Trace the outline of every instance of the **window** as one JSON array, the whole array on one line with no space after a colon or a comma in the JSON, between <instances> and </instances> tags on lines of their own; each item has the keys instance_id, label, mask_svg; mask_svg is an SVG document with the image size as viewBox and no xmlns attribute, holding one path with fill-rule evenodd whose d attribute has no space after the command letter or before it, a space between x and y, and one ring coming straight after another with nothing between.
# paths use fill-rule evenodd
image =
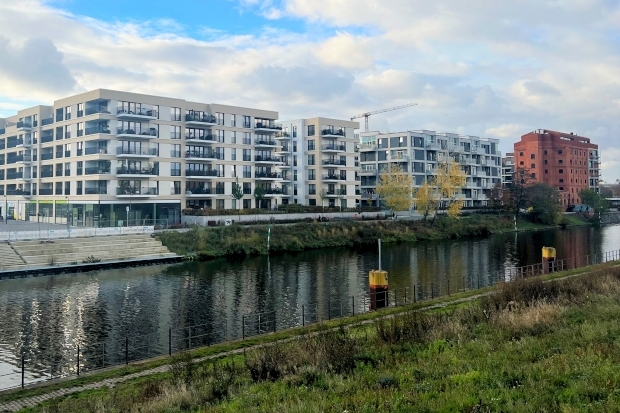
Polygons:
<instances>
[{"instance_id":1,"label":"window","mask_svg":"<svg viewBox=\"0 0 620 413\"><path fill-rule=\"evenodd\" d=\"M315 165L315 155L308 155L308 165Z\"/></svg>"},{"instance_id":2,"label":"window","mask_svg":"<svg viewBox=\"0 0 620 413\"><path fill-rule=\"evenodd\" d=\"M524 165L524 161L520 161L520 165Z\"/></svg>"},{"instance_id":3,"label":"window","mask_svg":"<svg viewBox=\"0 0 620 413\"><path fill-rule=\"evenodd\" d=\"M245 128L251 128L251 117L249 116L243 116L243 123L242 127Z\"/></svg>"},{"instance_id":4,"label":"window","mask_svg":"<svg viewBox=\"0 0 620 413\"><path fill-rule=\"evenodd\" d=\"M548 164L548 160L545 159L544 162L544 164Z\"/></svg>"},{"instance_id":5,"label":"window","mask_svg":"<svg viewBox=\"0 0 620 413\"><path fill-rule=\"evenodd\" d=\"M520 151L519 156L524 156L524 154L525 153L521 152Z\"/></svg>"},{"instance_id":6,"label":"window","mask_svg":"<svg viewBox=\"0 0 620 413\"><path fill-rule=\"evenodd\" d=\"M243 194L248 195L252 194L251 187L251 183L249 183L245 182L244 184L243 182Z\"/></svg>"},{"instance_id":7,"label":"window","mask_svg":"<svg viewBox=\"0 0 620 413\"><path fill-rule=\"evenodd\" d=\"M224 200L222 199L217 199L216 202L216 209L224 209ZM216 189L217 191L217 188Z\"/></svg>"},{"instance_id":8,"label":"window","mask_svg":"<svg viewBox=\"0 0 620 413\"><path fill-rule=\"evenodd\" d=\"M181 181L174 181L172 182L171 183L171 193L175 195L177 195L181 194Z\"/></svg>"},{"instance_id":9,"label":"window","mask_svg":"<svg viewBox=\"0 0 620 413\"><path fill-rule=\"evenodd\" d=\"M84 104L82 103L78 103L77 106L77 117L82 117L84 113Z\"/></svg>"},{"instance_id":10,"label":"window","mask_svg":"<svg viewBox=\"0 0 620 413\"><path fill-rule=\"evenodd\" d=\"M564 182L564 179L559 179L559 182L562 183Z\"/></svg>"},{"instance_id":11,"label":"window","mask_svg":"<svg viewBox=\"0 0 620 413\"><path fill-rule=\"evenodd\" d=\"M224 130L217 130L217 141L221 143L225 142L224 141Z\"/></svg>"},{"instance_id":12,"label":"window","mask_svg":"<svg viewBox=\"0 0 620 413\"><path fill-rule=\"evenodd\" d=\"M170 107L170 112L171 120L174 121L181 121L181 110L180 108L172 107L171 109Z\"/></svg>"},{"instance_id":13,"label":"window","mask_svg":"<svg viewBox=\"0 0 620 413\"><path fill-rule=\"evenodd\" d=\"M293 126L292 129L292 136L293 138L297 137L297 126Z\"/></svg>"},{"instance_id":14,"label":"window","mask_svg":"<svg viewBox=\"0 0 620 413\"><path fill-rule=\"evenodd\" d=\"M243 168L243 178L251 178L251 166L247 165L244 165Z\"/></svg>"},{"instance_id":15,"label":"window","mask_svg":"<svg viewBox=\"0 0 620 413\"><path fill-rule=\"evenodd\" d=\"M312 206L316 206L316 199L310 199L309 201L309 205Z\"/></svg>"},{"instance_id":16,"label":"window","mask_svg":"<svg viewBox=\"0 0 620 413\"><path fill-rule=\"evenodd\" d=\"M81 122L77 124L77 136L79 137L83 136L84 132L84 124L85 123Z\"/></svg>"},{"instance_id":17,"label":"window","mask_svg":"<svg viewBox=\"0 0 620 413\"><path fill-rule=\"evenodd\" d=\"M293 152L297 152L297 142L293 142Z\"/></svg>"},{"instance_id":18,"label":"window","mask_svg":"<svg viewBox=\"0 0 620 413\"><path fill-rule=\"evenodd\" d=\"M309 184L308 187L308 191L309 195L316 195L316 185L314 184Z\"/></svg>"},{"instance_id":19,"label":"window","mask_svg":"<svg viewBox=\"0 0 620 413\"><path fill-rule=\"evenodd\" d=\"M560 186L559 189L561 191L565 190L564 189L564 187Z\"/></svg>"},{"instance_id":20,"label":"window","mask_svg":"<svg viewBox=\"0 0 620 413\"><path fill-rule=\"evenodd\" d=\"M308 143L308 150L311 151L315 150L315 141L313 140L309 140Z\"/></svg>"},{"instance_id":21,"label":"window","mask_svg":"<svg viewBox=\"0 0 620 413\"><path fill-rule=\"evenodd\" d=\"M243 161L251 161L251 150L249 149L243 149Z\"/></svg>"},{"instance_id":22,"label":"window","mask_svg":"<svg viewBox=\"0 0 620 413\"><path fill-rule=\"evenodd\" d=\"M563 160L561 159L559 159L558 162L559 164L563 164Z\"/></svg>"},{"instance_id":23,"label":"window","mask_svg":"<svg viewBox=\"0 0 620 413\"><path fill-rule=\"evenodd\" d=\"M77 164L77 175L82 175L83 173L83 163L82 161L78 161Z\"/></svg>"},{"instance_id":24,"label":"window","mask_svg":"<svg viewBox=\"0 0 620 413\"><path fill-rule=\"evenodd\" d=\"M298 193L297 190L298 192L298 188L297 184L294 184L293 195L295 195L295 197Z\"/></svg>"},{"instance_id":25,"label":"window","mask_svg":"<svg viewBox=\"0 0 620 413\"><path fill-rule=\"evenodd\" d=\"M232 161L236 161L236 150L237 149L233 148L231 150L231 159Z\"/></svg>"},{"instance_id":26,"label":"window","mask_svg":"<svg viewBox=\"0 0 620 413\"><path fill-rule=\"evenodd\" d=\"M70 157L71 155L71 150L70 152L71 146L70 144L65 144L64 147L64 156L66 157Z\"/></svg>"},{"instance_id":27,"label":"window","mask_svg":"<svg viewBox=\"0 0 620 413\"><path fill-rule=\"evenodd\" d=\"M308 172L308 180L315 180L316 178L315 169L309 169Z\"/></svg>"},{"instance_id":28,"label":"window","mask_svg":"<svg viewBox=\"0 0 620 413\"><path fill-rule=\"evenodd\" d=\"M297 170L294 170L293 173L293 181L297 181L298 177L297 176Z\"/></svg>"},{"instance_id":29,"label":"window","mask_svg":"<svg viewBox=\"0 0 620 413\"><path fill-rule=\"evenodd\" d=\"M534 169L535 168L535 164L531 164L531 169Z\"/></svg>"},{"instance_id":30,"label":"window","mask_svg":"<svg viewBox=\"0 0 620 413\"><path fill-rule=\"evenodd\" d=\"M531 178L534 179L536 178L536 174L535 173L531 173Z\"/></svg>"},{"instance_id":31,"label":"window","mask_svg":"<svg viewBox=\"0 0 620 413\"><path fill-rule=\"evenodd\" d=\"M64 195L70 195L70 182L65 182Z\"/></svg>"},{"instance_id":32,"label":"window","mask_svg":"<svg viewBox=\"0 0 620 413\"><path fill-rule=\"evenodd\" d=\"M251 137L251 133L247 132L244 132L243 135L243 141L242 143L246 145L250 145L252 144Z\"/></svg>"},{"instance_id":33,"label":"window","mask_svg":"<svg viewBox=\"0 0 620 413\"><path fill-rule=\"evenodd\" d=\"M174 163L171 163L171 176L181 176L181 163L176 162L172 162Z\"/></svg>"},{"instance_id":34,"label":"window","mask_svg":"<svg viewBox=\"0 0 620 413\"><path fill-rule=\"evenodd\" d=\"M218 126L219 125L224 125L224 113L222 113L216 112L216 117Z\"/></svg>"},{"instance_id":35,"label":"window","mask_svg":"<svg viewBox=\"0 0 620 413\"><path fill-rule=\"evenodd\" d=\"M231 114L231 127L236 127L236 116L235 114Z\"/></svg>"},{"instance_id":36,"label":"window","mask_svg":"<svg viewBox=\"0 0 620 413\"><path fill-rule=\"evenodd\" d=\"M563 153L562 150L558 150L558 154L562 155L561 154Z\"/></svg>"},{"instance_id":37,"label":"window","mask_svg":"<svg viewBox=\"0 0 620 413\"><path fill-rule=\"evenodd\" d=\"M543 173L548 174L548 169L545 169L545 172Z\"/></svg>"},{"instance_id":38,"label":"window","mask_svg":"<svg viewBox=\"0 0 620 413\"><path fill-rule=\"evenodd\" d=\"M531 159L535 159L535 154L531 154L530 157Z\"/></svg>"},{"instance_id":39,"label":"window","mask_svg":"<svg viewBox=\"0 0 620 413\"><path fill-rule=\"evenodd\" d=\"M225 189L224 182L217 182L216 185L216 194L218 194L222 195L225 193Z\"/></svg>"},{"instance_id":40,"label":"window","mask_svg":"<svg viewBox=\"0 0 620 413\"><path fill-rule=\"evenodd\" d=\"M548 153L546 149L544 152L544 155L547 155Z\"/></svg>"},{"instance_id":41,"label":"window","mask_svg":"<svg viewBox=\"0 0 620 413\"><path fill-rule=\"evenodd\" d=\"M170 131L170 139L181 139L181 126L171 126Z\"/></svg>"},{"instance_id":42,"label":"window","mask_svg":"<svg viewBox=\"0 0 620 413\"><path fill-rule=\"evenodd\" d=\"M236 131L232 131L231 133L230 131L231 139L231 144L235 144L237 143L236 140Z\"/></svg>"},{"instance_id":43,"label":"window","mask_svg":"<svg viewBox=\"0 0 620 413\"><path fill-rule=\"evenodd\" d=\"M182 157L181 156L181 145L179 144L173 144L172 146L171 153L171 157L176 158Z\"/></svg>"},{"instance_id":44,"label":"window","mask_svg":"<svg viewBox=\"0 0 620 413\"><path fill-rule=\"evenodd\" d=\"M558 173L563 174L563 169L559 169Z\"/></svg>"},{"instance_id":45,"label":"window","mask_svg":"<svg viewBox=\"0 0 620 413\"><path fill-rule=\"evenodd\" d=\"M69 106L68 105L65 109L65 120L70 120L71 118L71 107Z\"/></svg>"}]
</instances>

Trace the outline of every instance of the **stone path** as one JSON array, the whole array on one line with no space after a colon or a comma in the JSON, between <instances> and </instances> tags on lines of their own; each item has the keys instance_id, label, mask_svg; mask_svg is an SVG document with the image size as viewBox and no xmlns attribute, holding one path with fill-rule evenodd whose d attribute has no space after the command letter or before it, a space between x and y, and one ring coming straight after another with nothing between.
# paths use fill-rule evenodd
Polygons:
<instances>
[{"instance_id":1,"label":"stone path","mask_svg":"<svg viewBox=\"0 0 620 413\"><path fill-rule=\"evenodd\" d=\"M86 385L60 389L47 393L5 403L0 403L0 412L16 412L24 408L36 406L43 402L75 393L90 390L98 389L106 387L111 388L118 384L137 378L165 372L169 371L169 365L166 364L161 366L120 377L112 378L97 382L91 383ZM257 349L266 345L274 343L266 343L207 356L194 360L194 362L199 363L224 356L240 354L245 351ZM447 302L429 305L417 310L420 311L425 311L444 307L448 305L461 303L474 300L490 293L488 292L464 298ZM351 326L369 324L378 319L376 318L349 325ZM300 338L296 336L287 339L279 340L278 343L284 343ZM396 314L391 314L379 318L391 318ZM323 333L321 332L315 332L310 335Z\"/></svg>"}]
</instances>

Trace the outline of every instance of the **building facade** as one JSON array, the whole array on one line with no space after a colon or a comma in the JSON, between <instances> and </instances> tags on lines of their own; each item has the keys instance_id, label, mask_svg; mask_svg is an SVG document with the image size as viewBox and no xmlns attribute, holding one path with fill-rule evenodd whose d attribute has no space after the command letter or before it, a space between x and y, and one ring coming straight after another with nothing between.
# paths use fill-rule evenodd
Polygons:
<instances>
[{"instance_id":1,"label":"building facade","mask_svg":"<svg viewBox=\"0 0 620 413\"><path fill-rule=\"evenodd\" d=\"M462 190L461 198L465 207L485 206L492 187L501 182L501 154L498 148L499 140L482 138L451 133L440 133L433 131L421 130L395 133L360 132L360 167L362 205L378 205L379 201L375 191L379 176L383 170L395 164L412 175L414 187L418 187L435 174L439 163L447 161L451 158L460 163L467 177L465 186Z\"/></svg>"},{"instance_id":2,"label":"building facade","mask_svg":"<svg viewBox=\"0 0 620 413\"><path fill-rule=\"evenodd\" d=\"M355 129L359 128L359 122L316 117L312 118L278 122L282 129L281 145L287 168L286 172L290 202L298 204L350 208L358 207L360 200L360 191L357 173L359 166Z\"/></svg>"},{"instance_id":3,"label":"building facade","mask_svg":"<svg viewBox=\"0 0 620 413\"><path fill-rule=\"evenodd\" d=\"M580 204L579 190L590 188L599 193L600 159L598 145L591 143L589 138L567 133L540 129L521 136L521 141L514 143L515 171L521 170L528 174L531 181L546 183L553 186L559 191L561 200L563 206Z\"/></svg>"},{"instance_id":4,"label":"building facade","mask_svg":"<svg viewBox=\"0 0 620 413\"><path fill-rule=\"evenodd\" d=\"M509 153L504 154L506 155L502 159L502 187L509 187L513 184L514 168L514 153Z\"/></svg>"},{"instance_id":5,"label":"building facade","mask_svg":"<svg viewBox=\"0 0 620 413\"><path fill-rule=\"evenodd\" d=\"M278 112L214 104L189 102L184 100L100 89L56 101L52 106L38 106L20 111L14 116L0 120L0 179L1 213L17 219L36 220L39 213L44 221L62 223L68 220L74 225L118 225L127 219L166 219L172 222L179 221L182 208L237 209L255 207L254 193L255 186L263 186L266 192L262 207L268 208L288 202L291 196L287 189L288 154L282 144L286 140L281 127L275 123ZM232 187L238 181L243 191L243 198L238 201L232 197Z\"/></svg>"}]
</instances>

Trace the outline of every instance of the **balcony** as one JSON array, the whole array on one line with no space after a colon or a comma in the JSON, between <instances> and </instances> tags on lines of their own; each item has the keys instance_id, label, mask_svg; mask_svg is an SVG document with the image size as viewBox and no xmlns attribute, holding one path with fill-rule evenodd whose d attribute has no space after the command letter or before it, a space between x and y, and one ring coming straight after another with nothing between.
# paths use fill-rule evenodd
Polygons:
<instances>
[{"instance_id":1,"label":"balcony","mask_svg":"<svg viewBox=\"0 0 620 413\"><path fill-rule=\"evenodd\" d=\"M117 147L116 153L119 158L145 158L154 157L158 156L158 152L157 148L133 148Z\"/></svg>"},{"instance_id":2,"label":"balcony","mask_svg":"<svg viewBox=\"0 0 620 413\"><path fill-rule=\"evenodd\" d=\"M192 179L201 179L205 178L210 179L220 177L223 175L216 170L209 169L207 170L198 170L186 169L185 177Z\"/></svg>"},{"instance_id":3,"label":"balcony","mask_svg":"<svg viewBox=\"0 0 620 413\"><path fill-rule=\"evenodd\" d=\"M116 187L116 193L117 197L123 198L138 197L146 197L157 196L158 194L157 188L143 187L138 187L129 186L125 187Z\"/></svg>"},{"instance_id":4,"label":"balcony","mask_svg":"<svg viewBox=\"0 0 620 413\"><path fill-rule=\"evenodd\" d=\"M24 178L23 177L23 172L7 172L6 177L7 180L18 179Z\"/></svg>"},{"instance_id":5,"label":"balcony","mask_svg":"<svg viewBox=\"0 0 620 413\"><path fill-rule=\"evenodd\" d=\"M262 147L267 148L276 148L278 147L278 143L274 140L256 139L254 143L254 145L258 148Z\"/></svg>"},{"instance_id":6,"label":"balcony","mask_svg":"<svg viewBox=\"0 0 620 413\"><path fill-rule=\"evenodd\" d=\"M107 148L105 147L94 147L88 148L87 146L84 151L85 155L104 154L108 154Z\"/></svg>"},{"instance_id":7,"label":"balcony","mask_svg":"<svg viewBox=\"0 0 620 413\"><path fill-rule=\"evenodd\" d=\"M401 153L391 154L389 160L395 162L407 162L409 161L409 157L407 154Z\"/></svg>"},{"instance_id":8,"label":"balcony","mask_svg":"<svg viewBox=\"0 0 620 413\"><path fill-rule=\"evenodd\" d=\"M53 195L54 191L53 188L40 188L38 191L38 195Z\"/></svg>"},{"instance_id":9,"label":"balcony","mask_svg":"<svg viewBox=\"0 0 620 413\"><path fill-rule=\"evenodd\" d=\"M377 148L376 144L363 144L359 147L359 151L373 151L377 150Z\"/></svg>"},{"instance_id":10,"label":"balcony","mask_svg":"<svg viewBox=\"0 0 620 413\"><path fill-rule=\"evenodd\" d=\"M46 178L53 177L53 170L42 170L40 173L41 178Z\"/></svg>"},{"instance_id":11,"label":"balcony","mask_svg":"<svg viewBox=\"0 0 620 413\"><path fill-rule=\"evenodd\" d=\"M376 175L377 173L377 169L373 167L366 167L365 169L363 165L362 168L359 173L361 175Z\"/></svg>"},{"instance_id":12,"label":"balcony","mask_svg":"<svg viewBox=\"0 0 620 413\"><path fill-rule=\"evenodd\" d=\"M54 140L54 136L53 133L49 133L47 134L41 135L41 143L46 143L51 142Z\"/></svg>"},{"instance_id":13,"label":"balcony","mask_svg":"<svg viewBox=\"0 0 620 413\"><path fill-rule=\"evenodd\" d=\"M275 150L276 154L280 154L285 155L289 154L291 152L291 148L287 145L281 147Z\"/></svg>"},{"instance_id":14,"label":"balcony","mask_svg":"<svg viewBox=\"0 0 620 413\"><path fill-rule=\"evenodd\" d=\"M27 164L31 162L31 156L29 155L20 155L12 157L7 157L7 164L19 163L22 164Z\"/></svg>"},{"instance_id":15,"label":"balcony","mask_svg":"<svg viewBox=\"0 0 620 413\"><path fill-rule=\"evenodd\" d=\"M110 134L109 126L105 125L107 126L99 126L89 127L85 129L85 135L102 134Z\"/></svg>"},{"instance_id":16,"label":"balcony","mask_svg":"<svg viewBox=\"0 0 620 413\"><path fill-rule=\"evenodd\" d=\"M211 162L219 159L223 159L223 154L219 153L215 151L206 151L202 152L198 151L186 151L185 158L189 160L203 161L207 161Z\"/></svg>"},{"instance_id":17,"label":"balcony","mask_svg":"<svg viewBox=\"0 0 620 413\"><path fill-rule=\"evenodd\" d=\"M130 129L117 128L117 138L122 139L122 138L139 139L150 139L157 138L157 129L153 128L143 131L138 130Z\"/></svg>"},{"instance_id":18,"label":"balcony","mask_svg":"<svg viewBox=\"0 0 620 413\"><path fill-rule=\"evenodd\" d=\"M327 191L326 194L329 197L336 197L345 196L347 195L347 191L345 190L334 190L332 191Z\"/></svg>"},{"instance_id":19,"label":"balcony","mask_svg":"<svg viewBox=\"0 0 620 413\"><path fill-rule=\"evenodd\" d=\"M346 161L336 160L323 160L322 163L322 165L327 166L346 166Z\"/></svg>"},{"instance_id":20,"label":"balcony","mask_svg":"<svg viewBox=\"0 0 620 413\"><path fill-rule=\"evenodd\" d=\"M136 176L155 177L159 175L158 168L153 167L133 168L128 168L124 166L120 166L122 167L117 167L116 172L116 177L132 177Z\"/></svg>"},{"instance_id":21,"label":"balcony","mask_svg":"<svg viewBox=\"0 0 620 413\"><path fill-rule=\"evenodd\" d=\"M46 126L54 123L54 120L52 116L51 118L47 118L42 120L41 125L42 126Z\"/></svg>"},{"instance_id":22,"label":"balcony","mask_svg":"<svg viewBox=\"0 0 620 413\"><path fill-rule=\"evenodd\" d=\"M341 138L345 137L345 131L341 129L339 130L326 129L322 130L322 135L323 137L334 138Z\"/></svg>"},{"instance_id":23,"label":"balcony","mask_svg":"<svg viewBox=\"0 0 620 413\"><path fill-rule=\"evenodd\" d=\"M85 175L93 175L106 174L110 174L111 172L110 167L105 167L96 166L92 167L87 167L84 169Z\"/></svg>"},{"instance_id":24,"label":"balcony","mask_svg":"<svg viewBox=\"0 0 620 413\"><path fill-rule=\"evenodd\" d=\"M137 108L135 111L123 109L124 108L117 108L117 117L120 119L126 119L147 120L158 119L158 111L154 109L141 108Z\"/></svg>"},{"instance_id":25,"label":"balcony","mask_svg":"<svg viewBox=\"0 0 620 413\"><path fill-rule=\"evenodd\" d=\"M88 187L84 188L84 194L87 195L107 195L108 193L108 188L106 187L93 187L91 188Z\"/></svg>"},{"instance_id":26,"label":"balcony","mask_svg":"<svg viewBox=\"0 0 620 413\"><path fill-rule=\"evenodd\" d=\"M32 140L30 139L18 138L16 141L16 147L30 147L32 144Z\"/></svg>"},{"instance_id":27,"label":"balcony","mask_svg":"<svg viewBox=\"0 0 620 413\"><path fill-rule=\"evenodd\" d=\"M29 122L19 121L21 122L17 122L16 127L18 131L28 131L32 129L32 124Z\"/></svg>"},{"instance_id":28,"label":"balcony","mask_svg":"<svg viewBox=\"0 0 620 413\"><path fill-rule=\"evenodd\" d=\"M346 177L345 177L338 175L333 174L331 175L323 175L322 178L323 181L346 181Z\"/></svg>"},{"instance_id":29,"label":"balcony","mask_svg":"<svg viewBox=\"0 0 620 413\"><path fill-rule=\"evenodd\" d=\"M192 188L188 188L185 193L186 198L187 197L200 197L211 196L216 195L214 190L211 188L206 188L194 187Z\"/></svg>"},{"instance_id":30,"label":"balcony","mask_svg":"<svg viewBox=\"0 0 620 413\"><path fill-rule=\"evenodd\" d=\"M256 180L282 180L282 174L267 172L256 172L254 176Z\"/></svg>"},{"instance_id":31,"label":"balcony","mask_svg":"<svg viewBox=\"0 0 620 413\"><path fill-rule=\"evenodd\" d=\"M256 122L255 127L255 132L260 133L277 133L282 131L282 127L273 123L267 122Z\"/></svg>"},{"instance_id":32,"label":"balcony","mask_svg":"<svg viewBox=\"0 0 620 413\"><path fill-rule=\"evenodd\" d=\"M260 164L281 164L283 163L280 158L276 158L267 156L255 156L255 163Z\"/></svg>"},{"instance_id":33,"label":"balcony","mask_svg":"<svg viewBox=\"0 0 620 413\"><path fill-rule=\"evenodd\" d=\"M29 197L31 196L31 192L28 190L17 189L13 190L8 190L6 191L6 195L12 196L10 195L19 196Z\"/></svg>"},{"instance_id":34,"label":"balcony","mask_svg":"<svg viewBox=\"0 0 620 413\"><path fill-rule=\"evenodd\" d=\"M186 134L185 139L188 143L197 143L208 144L212 144L217 142L217 136L215 135L206 135L202 136L192 135L187 135Z\"/></svg>"},{"instance_id":35,"label":"balcony","mask_svg":"<svg viewBox=\"0 0 620 413\"><path fill-rule=\"evenodd\" d=\"M284 139L289 139L290 137L290 133L288 132L279 132L281 133L277 133L274 138L277 140Z\"/></svg>"},{"instance_id":36,"label":"balcony","mask_svg":"<svg viewBox=\"0 0 620 413\"><path fill-rule=\"evenodd\" d=\"M278 197L284 195L288 195L288 191L284 191L280 188L267 188L265 193L265 197L270 197L268 198L274 197Z\"/></svg>"},{"instance_id":37,"label":"balcony","mask_svg":"<svg viewBox=\"0 0 620 413\"><path fill-rule=\"evenodd\" d=\"M217 125L217 120L216 116L203 114L204 115L194 114L185 114L185 122L187 126L201 127L203 128Z\"/></svg>"},{"instance_id":38,"label":"balcony","mask_svg":"<svg viewBox=\"0 0 620 413\"><path fill-rule=\"evenodd\" d=\"M107 106L103 106L99 107L93 107L89 108L87 107L85 111L85 115L88 116L96 114L111 114Z\"/></svg>"},{"instance_id":39,"label":"balcony","mask_svg":"<svg viewBox=\"0 0 620 413\"><path fill-rule=\"evenodd\" d=\"M345 145L323 145L322 148L323 152L344 152L347 150L346 149Z\"/></svg>"}]
</instances>

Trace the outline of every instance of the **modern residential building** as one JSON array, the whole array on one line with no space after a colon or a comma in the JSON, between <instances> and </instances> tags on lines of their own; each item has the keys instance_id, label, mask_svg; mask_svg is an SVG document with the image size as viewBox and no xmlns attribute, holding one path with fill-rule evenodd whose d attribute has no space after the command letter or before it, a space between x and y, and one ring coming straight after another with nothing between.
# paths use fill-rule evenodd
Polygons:
<instances>
[{"instance_id":1,"label":"modern residential building","mask_svg":"<svg viewBox=\"0 0 620 413\"><path fill-rule=\"evenodd\" d=\"M466 184L462 191L462 199L465 206L470 207L486 205L488 195L493 185L501 183L501 154L498 148L499 140L482 138L452 133L440 133L433 131L421 130L395 133L365 132L360 133L361 144L360 151L362 205L377 205L379 201L375 193L378 177L384 169L396 163L403 170L412 174L414 187L417 187L436 173L438 163L452 159L460 163L467 176Z\"/></svg>"},{"instance_id":2,"label":"modern residential building","mask_svg":"<svg viewBox=\"0 0 620 413\"><path fill-rule=\"evenodd\" d=\"M360 126L358 122L317 117L276 123L282 127L282 133L276 137L282 145L277 155L281 155L284 162L283 174L284 180L288 183L287 192L291 197L289 201L297 204L351 208L359 206L360 191L357 173L359 166L358 154L356 150L358 141L354 132Z\"/></svg>"},{"instance_id":3,"label":"modern residential building","mask_svg":"<svg viewBox=\"0 0 620 413\"><path fill-rule=\"evenodd\" d=\"M15 115L0 121L0 213L19 219L35 220L38 213L51 222L70 222L75 225L117 225L125 219L165 219L178 222L183 208L213 208L224 209L249 208L254 206L253 189L258 185L267 188L263 206L268 208L288 201L294 195L287 190L288 153L282 145L285 141L281 126L275 124L278 112L215 104L189 102L185 100L100 89L56 101L52 106L38 106L22 110ZM238 204L231 194L233 185L238 178L244 195ZM316 139L316 145L327 145L327 138ZM352 172L347 172L347 179L355 180ZM324 151L319 151L316 158L318 163Z\"/></svg>"},{"instance_id":4,"label":"modern residential building","mask_svg":"<svg viewBox=\"0 0 620 413\"><path fill-rule=\"evenodd\" d=\"M515 165L516 171L523 169L533 181L547 183L557 188L560 193L562 204L566 206L580 203L579 190L590 188L599 192L599 171L600 159L598 145L591 143L590 139L570 133L565 133L543 129L539 129L522 136L520 141L514 144Z\"/></svg>"},{"instance_id":5,"label":"modern residential building","mask_svg":"<svg viewBox=\"0 0 620 413\"><path fill-rule=\"evenodd\" d=\"M502 187L509 187L512 185L514 172L514 153L506 153L505 157L502 158Z\"/></svg>"}]
</instances>

